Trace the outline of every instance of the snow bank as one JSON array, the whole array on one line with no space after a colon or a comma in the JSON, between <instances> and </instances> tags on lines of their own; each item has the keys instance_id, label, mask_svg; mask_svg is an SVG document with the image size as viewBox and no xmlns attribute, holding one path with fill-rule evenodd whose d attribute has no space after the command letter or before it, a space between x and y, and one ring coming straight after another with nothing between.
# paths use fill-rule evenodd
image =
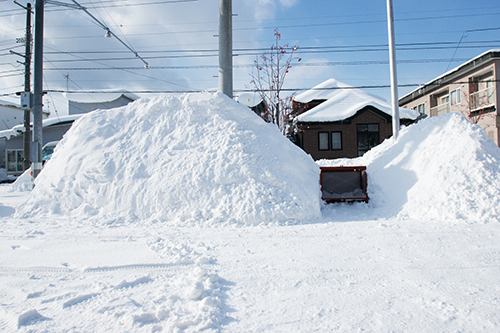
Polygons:
<instances>
[{"instance_id":1,"label":"snow bank","mask_svg":"<svg viewBox=\"0 0 500 333\"><path fill-rule=\"evenodd\" d=\"M36 186L27 202L16 214L20 217L47 215L60 215L87 218L91 217L155 219L183 223L208 224L230 222L250 224L315 218L320 217L319 169L311 158L281 135L274 125L265 123L249 109L216 92L216 94L192 94L179 97L161 97L149 100L140 100L121 108L92 112L78 119L57 147L54 154L36 180Z\"/></svg>"},{"instance_id":2,"label":"snow bank","mask_svg":"<svg viewBox=\"0 0 500 333\"><path fill-rule=\"evenodd\" d=\"M16 179L16 177L9 175L7 175L6 170L2 168L0 168L0 183L3 182L11 181L15 179Z\"/></svg>"},{"instance_id":3,"label":"snow bank","mask_svg":"<svg viewBox=\"0 0 500 333\"><path fill-rule=\"evenodd\" d=\"M12 191L31 191L32 189L31 176L31 169L27 169L23 174L18 177L17 178L12 185L11 190Z\"/></svg>"},{"instance_id":4,"label":"snow bank","mask_svg":"<svg viewBox=\"0 0 500 333\"><path fill-rule=\"evenodd\" d=\"M447 114L439 117L431 117L402 130L397 143L387 140L367 153L362 157L350 160L346 159L317 161L321 165L367 165L368 181L368 190L372 206L379 209L381 216L417 219L462 219L476 221L499 221L500 203L500 150L479 126L474 125L461 115L455 114Z\"/></svg>"}]
</instances>

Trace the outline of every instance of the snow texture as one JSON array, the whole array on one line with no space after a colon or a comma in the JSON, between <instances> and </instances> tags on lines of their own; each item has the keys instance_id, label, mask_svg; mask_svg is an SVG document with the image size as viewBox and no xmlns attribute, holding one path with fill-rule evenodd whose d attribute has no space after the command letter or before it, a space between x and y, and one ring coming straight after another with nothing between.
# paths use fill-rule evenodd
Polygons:
<instances>
[{"instance_id":1,"label":"snow texture","mask_svg":"<svg viewBox=\"0 0 500 333\"><path fill-rule=\"evenodd\" d=\"M353 165L366 165L368 177L368 194L370 198L370 206L376 209L381 216L416 219L430 219L453 220L460 219L474 221L499 221L500 193L500 149L491 140L483 129L471 123L459 114L452 113L437 117L427 118L414 125L401 129L397 143L392 139L388 139L359 158L355 159L322 160L317 162L322 166Z\"/></svg>"},{"instance_id":2,"label":"snow texture","mask_svg":"<svg viewBox=\"0 0 500 333\"><path fill-rule=\"evenodd\" d=\"M282 136L273 124L266 123L246 107L235 102L220 93L211 94L207 93L139 100L124 107L111 110L99 110L85 115L74 124L57 147L51 159L37 178L35 188L27 203L18 212L17 217L58 215L85 218L110 217L114 218L163 220L178 224L195 224L234 223L253 224L318 218L320 214L319 168L309 156Z\"/></svg>"},{"instance_id":3,"label":"snow texture","mask_svg":"<svg viewBox=\"0 0 500 333\"><path fill-rule=\"evenodd\" d=\"M216 191L206 202L184 194L182 184L190 175L200 195L220 185L201 179L201 166L208 157L214 158L207 169L228 176L221 166L226 165L241 183L243 177L234 171L245 168L252 171L258 161L265 172L270 158L286 173L291 168L316 170L316 166L279 137L274 138L274 128L259 122L219 94L155 99L106 113L96 112L82 118L64 139L42 173L30 199L22 184L29 185L29 177L21 177L16 184L2 184L0 193L0 332L369 332L498 332L500 328L498 305L500 297L500 265L499 181L500 150L481 129L455 113L427 119L401 130L398 141L388 140L358 159L322 160L321 165L367 165L369 203L323 205L320 218L299 220L296 224L272 223L221 224L216 228L207 228L203 217L195 218L190 225L149 219L116 219L124 211L138 214L143 208L125 209L130 192L144 187L157 191L161 186L132 175L150 175L161 166L172 179L174 195L159 197L166 208L179 201L184 205L203 204L207 211L218 214L218 202L226 199ZM88 195L99 189L106 200L93 216L77 205L75 209L85 217L80 219L60 196ZM232 160L231 144L219 144L220 153L203 140L227 141L239 146L242 158ZM285 179L319 191L316 176L307 184L299 177ZM255 197L239 197L247 208ZM279 146L288 159L271 148L272 143ZM152 154L164 164L148 164ZM34 207L47 216L27 213ZM255 143L251 135L271 141ZM240 210L225 211L229 219ZM133 170L138 160L146 166ZM264 143L268 144L269 154L262 152ZM112 160L115 170L104 168ZM143 199L147 193L137 192ZM114 197L107 191L117 191Z\"/></svg>"}]
</instances>

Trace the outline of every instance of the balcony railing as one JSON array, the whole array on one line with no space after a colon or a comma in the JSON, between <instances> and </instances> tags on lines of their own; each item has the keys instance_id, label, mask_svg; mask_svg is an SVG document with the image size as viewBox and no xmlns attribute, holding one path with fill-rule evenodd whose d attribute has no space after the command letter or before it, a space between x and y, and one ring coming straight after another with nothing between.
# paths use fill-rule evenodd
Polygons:
<instances>
[{"instance_id":1,"label":"balcony railing","mask_svg":"<svg viewBox=\"0 0 500 333\"><path fill-rule=\"evenodd\" d=\"M430 115L433 116L437 116L451 112L450 111L450 105L449 103L446 103L439 105L430 109Z\"/></svg>"},{"instance_id":2,"label":"balcony railing","mask_svg":"<svg viewBox=\"0 0 500 333\"><path fill-rule=\"evenodd\" d=\"M495 92L494 87L490 87L470 94L470 109L471 111L475 111L489 107L495 105Z\"/></svg>"}]
</instances>

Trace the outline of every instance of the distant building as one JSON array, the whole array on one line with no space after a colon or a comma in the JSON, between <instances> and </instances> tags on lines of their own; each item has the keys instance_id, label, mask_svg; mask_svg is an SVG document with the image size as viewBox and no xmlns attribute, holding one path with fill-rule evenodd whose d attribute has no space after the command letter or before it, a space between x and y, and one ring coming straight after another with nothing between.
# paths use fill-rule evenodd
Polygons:
<instances>
[{"instance_id":1,"label":"distant building","mask_svg":"<svg viewBox=\"0 0 500 333\"><path fill-rule=\"evenodd\" d=\"M430 116L437 116L451 112L460 113L467 117L470 121L481 126L495 143L500 146L500 114L498 108L500 99L500 95L497 88L500 77L500 50L490 50L440 76L400 98L399 105L403 107L413 109Z\"/></svg>"},{"instance_id":2,"label":"distant building","mask_svg":"<svg viewBox=\"0 0 500 333\"><path fill-rule=\"evenodd\" d=\"M15 126L24 123L24 110L20 108L19 104L12 102L0 100L0 131L10 129ZM49 112L43 112L43 118L47 118L49 116ZM31 119L34 118L32 114Z\"/></svg>"},{"instance_id":3,"label":"distant building","mask_svg":"<svg viewBox=\"0 0 500 333\"><path fill-rule=\"evenodd\" d=\"M262 117L266 111L267 107L267 106L264 100L262 100L261 96L257 93L247 92L249 93L242 93L238 96L235 98L237 102L248 107L258 115Z\"/></svg>"},{"instance_id":4,"label":"distant building","mask_svg":"<svg viewBox=\"0 0 500 333\"><path fill-rule=\"evenodd\" d=\"M20 108L19 104L10 101L0 100L0 132L9 130L20 124L22 129L24 122L24 110ZM5 169L6 167L5 160L6 162L5 148L6 150L6 140L0 138L0 169ZM43 111L43 118L45 119L49 116L49 112ZM21 146L21 157L22 155L22 144ZM19 97L15 99L19 102ZM33 115L31 115L31 120L33 120Z\"/></svg>"},{"instance_id":5,"label":"distant building","mask_svg":"<svg viewBox=\"0 0 500 333\"><path fill-rule=\"evenodd\" d=\"M8 175L18 176L24 171L23 168L23 125L17 125L11 129L0 131L0 144L3 143L4 151L4 155L2 161L2 168L6 169ZM43 142L42 146L51 141L60 141L75 120L83 115L69 115L67 116L62 116L45 119L43 121L43 128L42 132ZM31 160L34 160L33 151L31 153Z\"/></svg>"},{"instance_id":6,"label":"distant building","mask_svg":"<svg viewBox=\"0 0 500 333\"><path fill-rule=\"evenodd\" d=\"M84 114L99 109L109 109L124 106L139 98L137 95L125 92L117 93L79 94L64 94L68 101L68 115L52 117L43 120L43 132L42 130L43 145L52 141L59 141L71 126L73 122ZM0 149L3 157L0 162L0 168L5 168L8 175L20 175L23 171L23 125L16 125L0 131ZM24 113L19 124L23 124ZM30 159L34 159L33 148Z\"/></svg>"},{"instance_id":7,"label":"distant building","mask_svg":"<svg viewBox=\"0 0 500 333\"><path fill-rule=\"evenodd\" d=\"M294 122L296 126L296 143L312 156L314 160L342 158L352 158L360 156L392 135L392 112L391 105L381 98L333 79L330 79L311 89L295 97L293 105L296 116ZM399 108L401 124L411 123L418 119L419 113L413 110Z\"/></svg>"},{"instance_id":8,"label":"distant building","mask_svg":"<svg viewBox=\"0 0 500 333\"><path fill-rule=\"evenodd\" d=\"M88 94L66 93L64 95L68 101L68 114L70 115L87 113L99 109L109 109L124 106L140 98L139 96L132 93L124 92L120 92L116 93L98 93Z\"/></svg>"}]
</instances>

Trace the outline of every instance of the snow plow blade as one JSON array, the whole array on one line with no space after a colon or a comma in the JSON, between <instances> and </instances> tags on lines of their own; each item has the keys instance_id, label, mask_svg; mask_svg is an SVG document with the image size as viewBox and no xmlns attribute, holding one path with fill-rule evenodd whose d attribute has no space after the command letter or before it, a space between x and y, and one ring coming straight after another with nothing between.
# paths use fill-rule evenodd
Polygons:
<instances>
[{"instance_id":1,"label":"snow plow blade","mask_svg":"<svg viewBox=\"0 0 500 333\"><path fill-rule=\"evenodd\" d=\"M327 202L352 201L364 201L367 203L369 199L367 193L367 181L366 166L360 166L346 167L342 166L340 167L321 167L320 182L322 195L322 199Z\"/></svg>"}]
</instances>

